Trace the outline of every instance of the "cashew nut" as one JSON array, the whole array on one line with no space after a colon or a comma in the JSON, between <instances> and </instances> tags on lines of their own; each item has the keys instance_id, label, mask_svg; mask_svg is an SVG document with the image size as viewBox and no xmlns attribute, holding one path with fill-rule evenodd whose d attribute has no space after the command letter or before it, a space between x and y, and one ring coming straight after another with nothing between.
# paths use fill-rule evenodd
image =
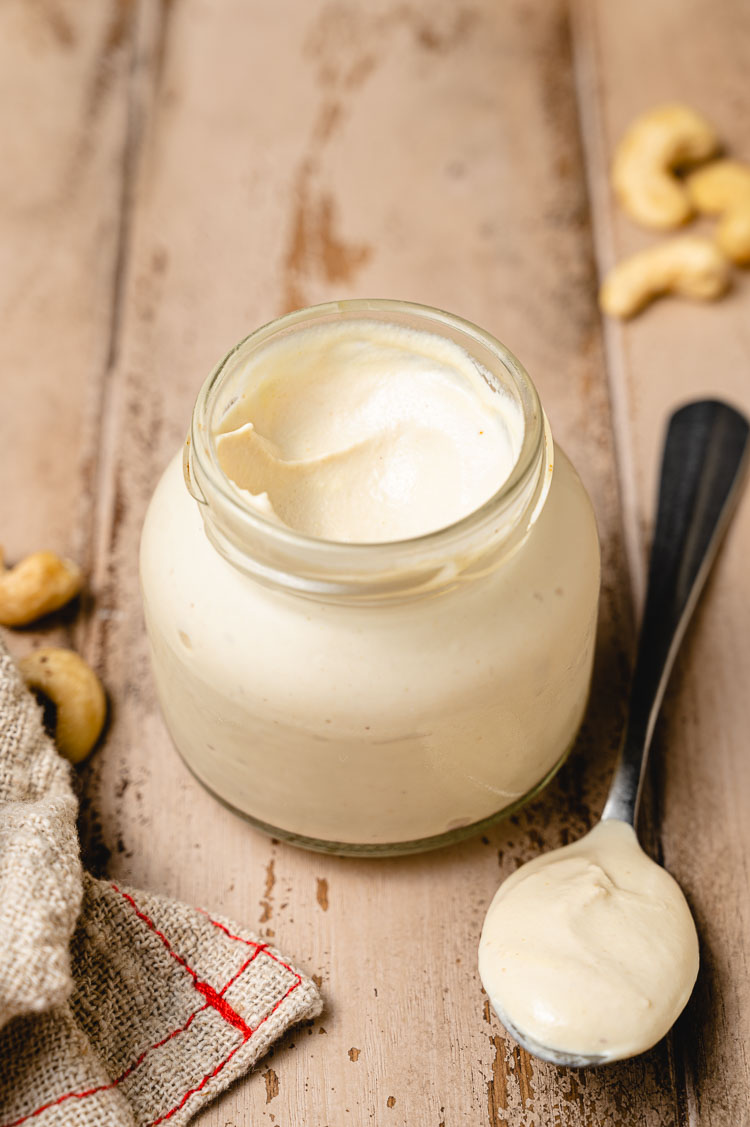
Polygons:
<instances>
[{"instance_id":1,"label":"cashew nut","mask_svg":"<svg viewBox=\"0 0 750 1127\"><path fill-rule=\"evenodd\" d=\"M722 159L692 173L686 180L687 191L693 205L698 211L722 216L716 234L717 244L731 260L739 264L750 264L750 166L734 160Z\"/></svg>"},{"instance_id":2,"label":"cashew nut","mask_svg":"<svg viewBox=\"0 0 750 1127\"><path fill-rule=\"evenodd\" d=\"M78 763L89 754L101 734L106 714L106 697L98 677L83 659L73 651L54 648L42 648L33 652L19 662L20 672L29 686L49 698L57 709L55 733L55 741L61 753L73 763Z\"/></svg>"},{"instance_id":3,"label":"cashew nut","mask_svg":"<svg viewBox=\"0 0 750 1127\"><path fill-rule=\"evenodd\" d=\"M657 296L670 293L702 300L715 299L725 292L730 283L730 265L713 241L699 236L684 235L659 244L634 255L616 265L605 279L600 291L600 307L610 316L626 318L632 316Z\"/></svg>"},{"instance_id":4,"label":"cashew nut","mask_svg":"<svg viewBox=\"0 0 750 1127\"><path fill-rule=\"evenodd\" d=\"M645 112L631 124L616 149L612 170L613 187L622 207L631 218L650 228L667 229L682 225L694 212L684 184L674 174L675 170L706 160L715 154L719 147L719 139L711 125L700 115L690 108L680 104L667 104Z\"/></svg>"},{"instance_id":5,"label":"cashew nut","mask_svg":"<svg viewBox=\"0 0 750 1127\"><path fill-rule=\"evenodd\" d=\"M33 621L63 606L80 592L83 582L83 575L79 567L71 561L63 559L50 551L40 551L30 555L9 570L4 567L2 551L0 551L0 626L21 626Z\"/></svg>"}]
</instances>

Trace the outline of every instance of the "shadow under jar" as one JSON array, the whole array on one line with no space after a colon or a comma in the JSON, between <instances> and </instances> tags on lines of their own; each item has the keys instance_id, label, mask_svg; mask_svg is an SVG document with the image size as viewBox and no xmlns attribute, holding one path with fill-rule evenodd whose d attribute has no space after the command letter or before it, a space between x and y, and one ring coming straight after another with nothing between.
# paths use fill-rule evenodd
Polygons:
<instances>
[{"instance_id":1,"label":"shadow under jar","mask_svg":"<svg viewBox=\"0 0 750 1127\"><path fill-rule=\"evenodd\" d=\"M570 462L554 443L535 389L520 363L492 336L466 321L437 310L393 300L335 302L289 314L249 335L220 362L198 395L187 444L166 469L149 506L141 542L141 582L158 696L171 736L189 768L214 795L264 831L309 848L345 854L398 854L430 848L463 838L518 807L550 779L574 742L586 706L594 648L600 573L598 537L590 501ZM408 539L366 543L326 540L285 527L234 486L218 461L217 438L268 349L294 333L304 348L305 330L333 324L360 337L367 326L432 333L460 349L482 381L482 396L497 395L518 421L510 471L481 505L444 528Z\"/></svg>"}]
</instances>

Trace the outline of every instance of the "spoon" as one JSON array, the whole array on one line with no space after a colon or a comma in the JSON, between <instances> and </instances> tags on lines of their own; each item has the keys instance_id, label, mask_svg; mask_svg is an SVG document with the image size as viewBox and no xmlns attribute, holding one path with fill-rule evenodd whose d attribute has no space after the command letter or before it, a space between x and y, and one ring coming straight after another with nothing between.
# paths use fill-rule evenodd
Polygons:
<instances>
[{"instance_id":1,"label":"spoon","mask_svg":"<svg viewBox=\"0 0 750 1127\"><path fill-rule=\"evenodd\" d=\"M687 404L670 417L663 451L656 524L652 546L645 606L621 752L600 822L582 841L529 862L505 881L489 909L480 947L480 973L496 1013L509 1034L531 1054L560 1066L588 1068L642 1052L667 1032L688 999L697 973L698 946L694 923L677 883L641 851L634 833L649 746L674 659L738 499L748 448L748 422L740 413L720 401L704 400ZM609 1018L606 988L611 981L629 1004L623 1023L631 1019L636 1040L617 1047L617 1037L601 1052L568 1051L545 1044L506 1012L505 1005L492 993L510 993L518 1010L518 979L512 973L532 953L532 988L542 1001L526 1011L521 988L521 1010L547 1018L567 989L553 966L557 943L550 940L561 905L559 880L567 881L565 895L572 891L576 924L561 926L560 944L574 944L573 960L566 965L577 969L579 959L600 959L609 976L599 997L570 994L577 1008ZM653 950L663 962L655 982L666 1000L660 1028L652 1029L646 1044L637 1044L639 1026L654 1012L652 1002L641 996L644 968L638 957ZM610 879L617 866L596 864L596 841L614 838L637 856ZM618 897L614 924L600 950L592 928L582 930L581 919L603 921L609 896ZM641 948L636 941L629 952L628 920L624 913L638 911L657 923ZM531 952L540 929L525 926L539 907L542 957ZM525 914L521 930L506 927L510 912L519 912L518 904ZM654 893L665 894L669 909L660 916ZM629 977L622 968L623 946L634 971ZM497 922L505 929L501 946L496 945ZM500 951L508 952L507 967L497 965ZM555 997L545 1004L545 982ZM674 984L681 959L683 982Z\"/></svg>"}]
</instances>

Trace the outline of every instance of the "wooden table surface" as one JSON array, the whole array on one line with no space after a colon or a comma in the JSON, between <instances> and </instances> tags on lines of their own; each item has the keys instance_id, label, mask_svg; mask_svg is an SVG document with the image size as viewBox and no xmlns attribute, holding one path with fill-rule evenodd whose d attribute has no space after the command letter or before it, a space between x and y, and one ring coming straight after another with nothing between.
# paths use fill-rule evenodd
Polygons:
<instances>
[{"instance_id":1,"label":"wooden table surface","mask_svg":"<svg viewBox=\"0 0 750 1127\"><path fill-rule=\"evenodd\" d=\"M708 115L734 152L750 160L750 7L742 0L428 0L5 0L0 8L0 469L3 543L10 560L46 546L80 559L91 579L81 610L8 639L16 655L50 638L79 648L99 670L110 692L112 717L107 738L83 773L82 835L89 865L120 879L204 905L252 925L319 977L327 1004L323 1019L286 1037L251 1078L239 1083L199 1118L204 1127L344 1127L351 1125L566 1127L744 1127L749 1123L750 785L750 497L746 496L677 667L655 743L643 838L684 887L700 931L703 967L692 999L672 1036L639 1059L584 1073L562 1071L529 1058L507 1039L484 998L476 972L476 945L484 910L498 882L522 860L583 832L599 814L621 727L664 417L676 402L708 392L750 409L750 278L737 274L732 295L714 306L664 301L627 326L603 322L594 299L600 273L623 254L654 241L615 210L605 175L615 141L634 114L662 100L683 99ZM482 838L422 857L375 862L319 857L269 840L220 807L194 782L171 747L154 699L137 584L137 543L146 502L167 460L184 439L195 392L216 359L248 330L295 306L354 295L399 297L444 307L486 326L521 356L538 387L557 438L571 455L593 497L603 542L604 575L597 665L589 717L572 758L541 798Z\"/></svg>"}]
</instances>

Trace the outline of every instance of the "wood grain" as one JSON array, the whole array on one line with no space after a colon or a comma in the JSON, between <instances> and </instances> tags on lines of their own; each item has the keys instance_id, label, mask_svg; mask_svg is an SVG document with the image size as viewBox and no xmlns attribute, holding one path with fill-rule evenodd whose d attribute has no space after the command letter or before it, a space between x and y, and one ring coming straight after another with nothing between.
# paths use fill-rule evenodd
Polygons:
<instances>
[{"instance_id":1,"label":"wood grain","mask_svg":"<svg viewBox=\"0 0 750 1127\"><path fill-rule=\"evenodd\" d=\"M122 170L126 155L129 9L126 3L79 4L48 0L8 0L0 12L0 134L4 141L0 166L0 379L4 401L0 415L0 479L4 501L1 540L10 563L41 547L76 556L90 568L89 532L97 493L99 432L113 337L116 281L119 261ZM14 636L15 653L29 647L32 633ZM62 637L71 615L63 613L54 620Z\"/></svg>"},{"instance_id":2,"label":"wood grain","mask_svg":"<svg viewBox=\"0 0 750 1127\"><path fill-rule=\"evenodd\" d=\"M475 967L478 930L494 888L520 861L582 832L597 817L616 749L633 636L628 557L639 595L661 423L672 402L710 387L747 404L747 284L715 309L663 304L626 329L603 327L596 306L597 270L644 241L611 207L605 176L613 141L634 112L666 96L685 97L714 118L736 148L750 156L743 82L748 60L741 3L606 4L597 0L517 0L325 2L321 0L8 1L0 18L0 127L15 147L15 175L2 180L0 305L4 318L0 467L29 485L6 492L7 547L17 554L44 542L89 555L94 596L75 639L105 675L114 706L108 739L84 773L83 835L90 865L126 881L196 902L251 924L319 977L327 1004L322 1020L287 1036L250 1080L238 1084L200 1117L205 1125L270 1124L532 1127L741 1126L750 1088L746 1059L748 938L746 697L740 687L750 665L743 614L748 602L748 506L741 512L681 666L658 743L654 794L647 804L645 834L686 888L701 929L705 963L696 995L675 1036L636 1061L575 1075L532 1061L506 1038L482 994ZM154 700L137 583L137 543L145 505L163 467L184 437L197 388L216 359L251 328L293 306L341 296L395 296L443 306L485 325L520 355L537 384L557 437L572 457L593 497L605 553L601 627L590 714L573 756L542 798L483 838L423 857L374 862L317 857L264 838L218 806L189 776L170 744ZM20 129L8 108L15 97L31 106Z\"/></svg>"}]
</instances>

